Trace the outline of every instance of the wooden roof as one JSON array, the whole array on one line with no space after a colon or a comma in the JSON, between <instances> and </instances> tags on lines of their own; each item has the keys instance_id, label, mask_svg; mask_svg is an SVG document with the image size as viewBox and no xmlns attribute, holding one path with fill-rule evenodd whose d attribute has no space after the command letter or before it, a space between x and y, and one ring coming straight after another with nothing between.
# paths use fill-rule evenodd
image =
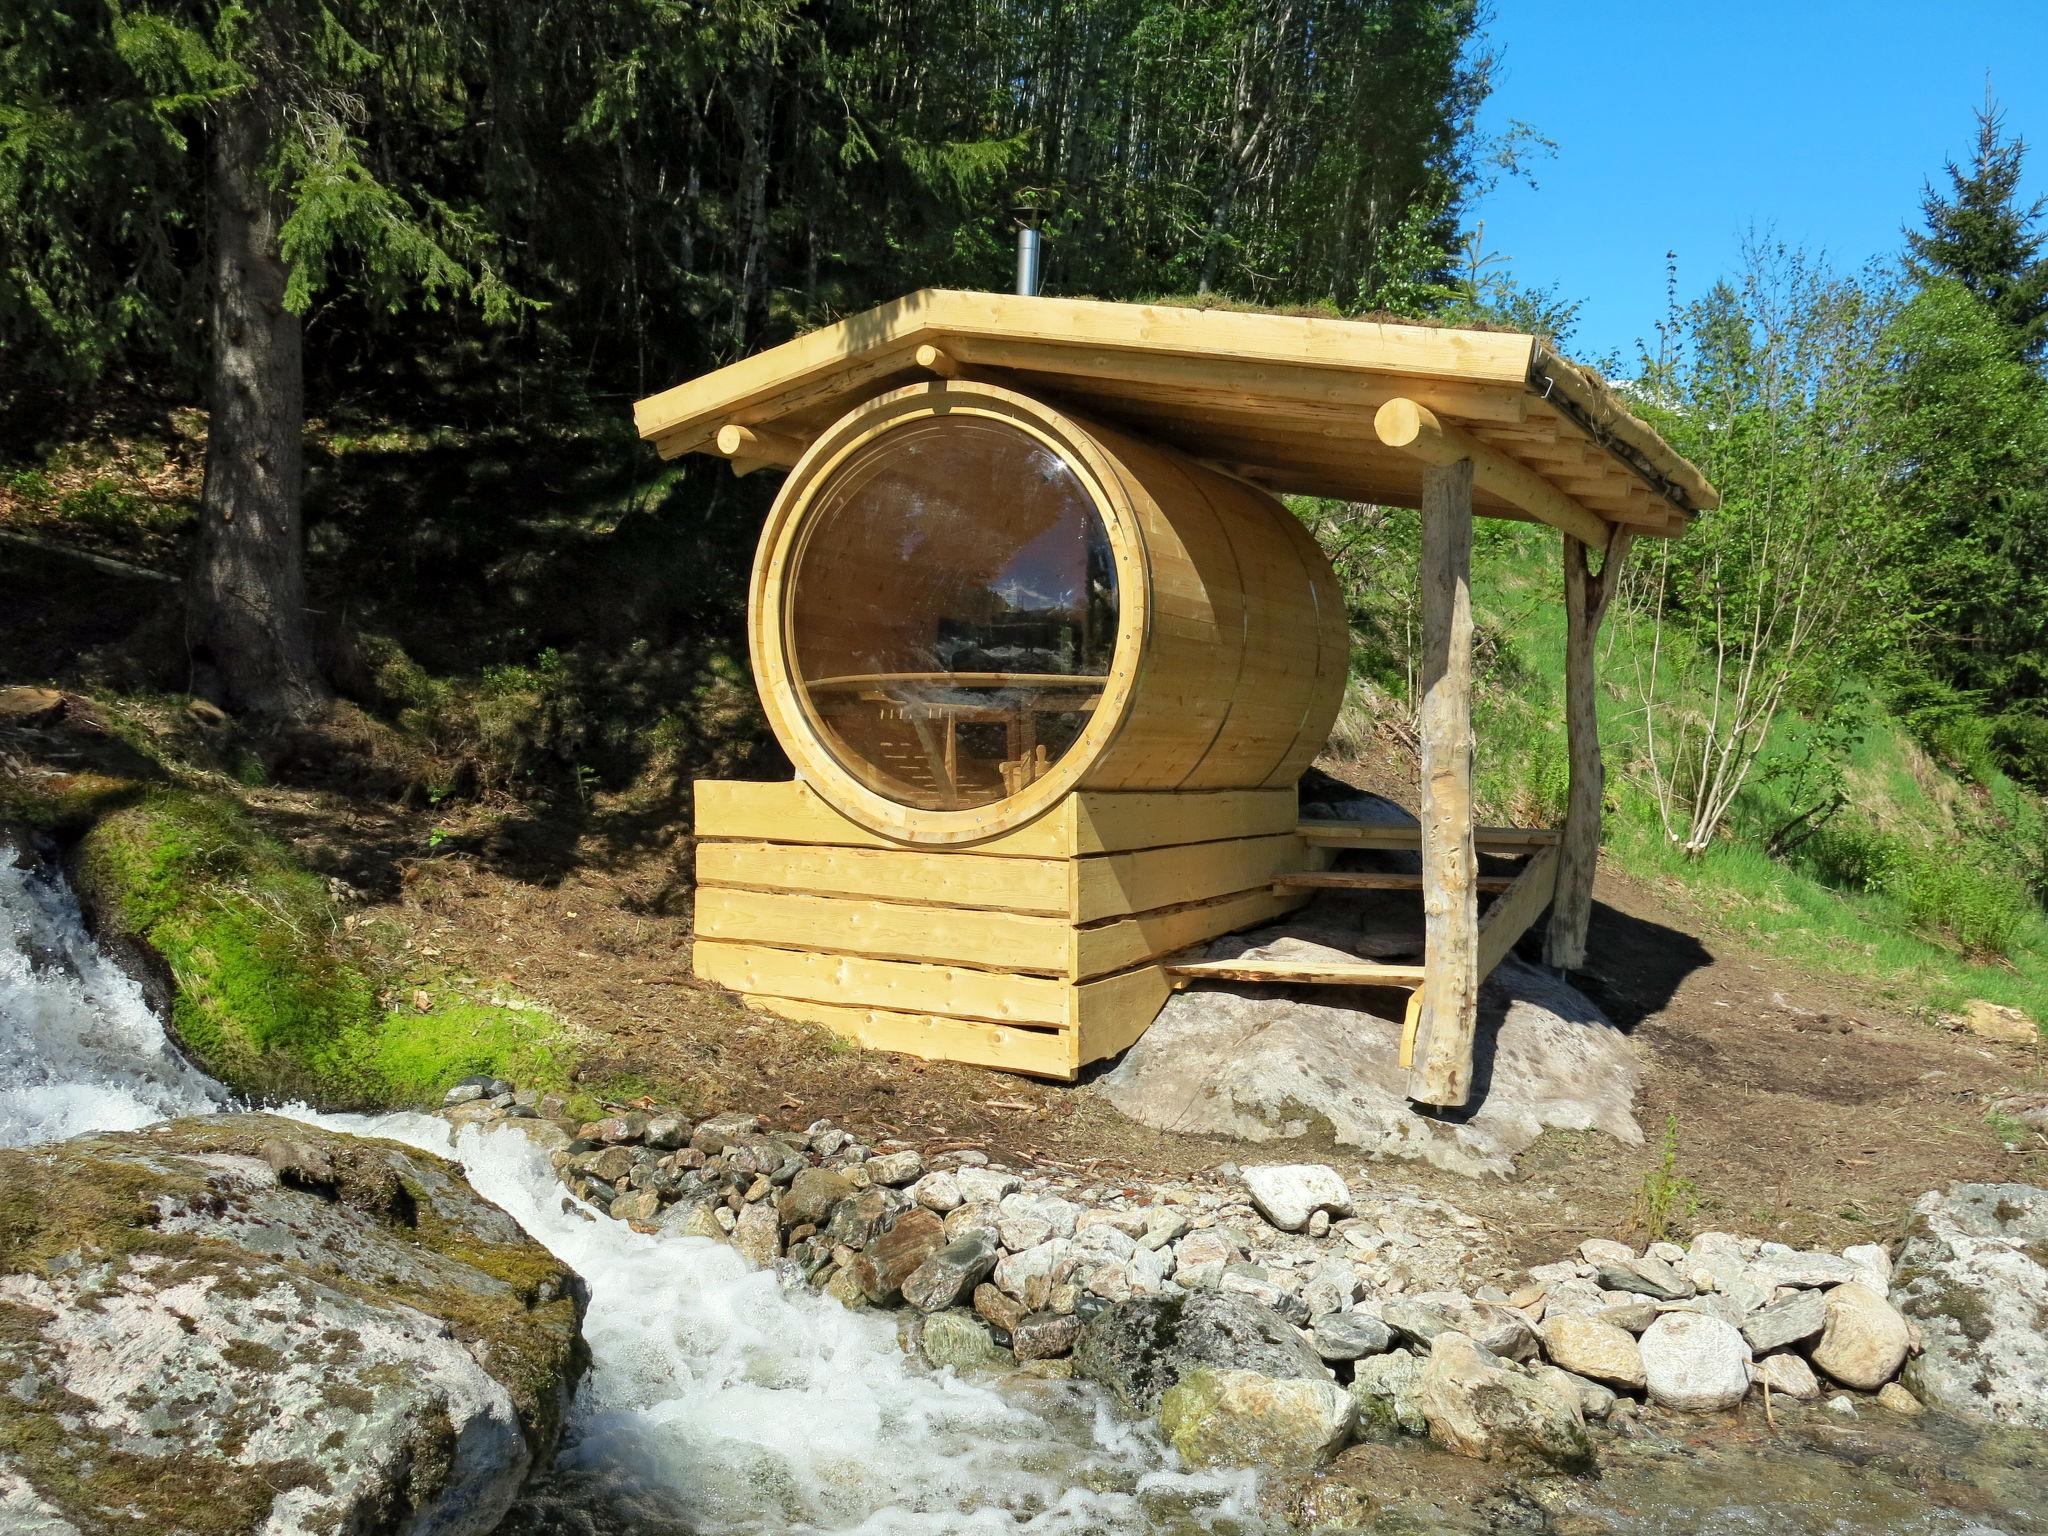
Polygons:
<instances>
[{"instance_id":1,"label":"wooden roof","mask_svg":"<svg viewBox=\"0 0 2048 1536\"><path fill-rule=\"evenodd\" d=\"M1719 505L1714 487L1590 371L1580 369L1529 335L1341 319L924 289L637 402L635 423L665 458L700 450L725 454L740 469L791 463L806 444L848 409L886 390L939 376L987 379L1151 436L1273 491L1418 506L1425 463L1470 456L1475 464L1475 512L1540 520L1601 542L1612 524L1656 537L1681 533L1693 513Z\"/></svg>"}]
</instances>

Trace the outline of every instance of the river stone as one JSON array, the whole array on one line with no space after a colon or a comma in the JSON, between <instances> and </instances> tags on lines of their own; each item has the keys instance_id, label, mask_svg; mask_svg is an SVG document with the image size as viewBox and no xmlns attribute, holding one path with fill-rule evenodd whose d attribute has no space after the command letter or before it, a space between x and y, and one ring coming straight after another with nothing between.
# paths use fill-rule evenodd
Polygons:
<instances>
[{"instance_id":1,"label":"river stone","mask_svg":"<svg viewBox=\"0 0 2048 1536\"><path fill-rule=\"evenodd\" d=\"M1020 1361L1054 1358L1069 1355L1083 1325L1077 1316L1041 1311L1028 1315L1012 1329L1012 1348Z\"/></svg>"},{"instance_id":2,"label":"river stone","mask_svg":"<svg viewBox=\"0 0 2048 1536\"><path fill-rule=\"evenodd\" d=\"M797 1173L778 1201L778 1212L783 1225L789 1227L807 1224L823 1227L834 1204L855 1194L853 1186L838 1172L825 1168L807 1168Z\"/></svg>"},{"instance_id":3,"label":"river stone","mask_svg":"<svg viewBox=\"0 0 2048 1536\"><path fill-rule=\"evenodd\" d=\"M955 1239L930 1253L902 1282L901 1291L905 1301L927 1314L958 1306L972 1294L974 1287L989 1276L996 1264L997 1248L983 1233L974 1233Z\"/></svg>"},{"instance_id":4,"label":"river stone","mask_svg":"<svg viewBox=\"0 0 2048 1536\"><path fill-rule=\"evenodd\" d=\"M1634 1249L1628 1245L1612 1239L1594 1237L1583 1240L1579 1246L1580 1257L1586 1262L1597 1266L1605 1264L1624 1265L1633 1261L1636 1256Z\"/></svg>"},{"instance_id":5,"label":"river stone","mask_svg":"<svg viewBox=\"0 0 2048 1536\"><path fill-rule=\"evenodd\" d=\"M1051 1239L1019 1252L1007 1253L998 1259L993 1274L995 1286L1033 1311L1044 1306L1053 1288L1073 1276L1078 1262L1070 1242L1063 1239Z\"/></svg>"},{"instance_id":6,"label":"river stone","mask_svg":"<svg viewBox=\"0 0 2048 1536\"><path fill-rule=\"evenodd\" d=\"M1563 1466L1583 1466L1593 1454L1575 1392L1523 1373L1456 1331L1437 1335L1421 1375L1421 1407L1432 1442L1458 1454L1480 1460L1538 1459Z\"/></svg>"},{"instance_id":7,"label":"river stone","mask_svg":"<svg viewBox=\"0 0 2048 1536\"><path fill-rule=\"evenodd\" d=\"M1876 1395L1879 1406L1903 1417L1916 1418L1925 1413L1925 1407L1906 1387L1895 1381L1884 1385Z\"/></svg>"},{"instance_id":8,"label":"river stone","mask_svg":"<svg viewBox=\"0 0 2048 1536\"><path fill-rule=\"evenodd\" d=\"M1684 1300L1696 1294L1696 1286L1663 1260L1646 1255L1619 1263L1605 1262L1597 1264L1597 1282L1606 1290L1645 1296L1662 1301Z\"/></svg>"},{"instance_id":9,"label":"river stone","mask_svg":"<svg viewBox=\"0 0 2048 1536\"><path fill-rule=\"evenodd\" d=\"M955 1183L965 1202L993 1204L1019 1188L1021 1181L1016 1175L1002 1170L969 1166L952 1169Z\"/></svg>"},{"instance_id":10,"label":"river stone","mask_svg":"<svg viewBox=\"0 0 2048 1536\"><path fill-rule=\"evenodd\" d=\"M917 1342L926 1360L934 1367L962 1370L1006 1368L1014 1363L1014 1357L998 1344L983 1321L972 1312L964 1309L951 1309L932 1313L922 1318L918 1326Z\"/></svg>"},{"instance_id":11,"label":"river stone","mask_svg":"<svg viewBox=\"0 0 2048 1536\"><path fill-rule=\"evenodd\" d=\"M1863 1244L1845 1248L1842 1253L1843 1258L1857 1268L1859 1280L1881 1295L1889 1292L1894 1264L1886 1248L1878 1244Z\"/></svg>"},{"instance_id":12,"label":"river stone","mask_svg":"<svg viewBox=\"0 0 2048 1536\"><path fill-rule=\"evenodd\" d=\"M1184 1287L1218 1286L1224 1269L1237 1258L1241 1250L1237 1244L1220 1229L1212 1228L1189 1233L1175 1244L1173 1278Z\"/></svg>"},{"instance_id":13,"label":"river stone","mask_svg":"<svg viewBox=\"0 0 2048 1536\"><path fill-rule=\"evenodd\" d=\"M1958 1184L1945 1193L1926 1194L1915 1204L1897 1262L1891 1298L1922 1332L1923 1352L1906 1367L1904 1383L1924 1404L1947 1411L2019 1425L2048 1428L2048 1252L2048 1189L2018 1184Z\"/></svg>"},{"instance_id":14,"label":"river stone","mask_svg":"<svg viewBox=\"0 0 2048 1536\"><path fill-rule=\"evenodd\" d=\"M1646 1381L1642 1355L1635 1336L1609 1323L1587 1316L1565 1315L1545 1322L1540 1332L1544 1350L1551 1362L1564 1370L1616 1388L1633 1391L1644 1389Z\"/></svg>"},{"instance_id":15,"label":"river stone","mask_svg":"<svg viewBox=\"0 0 2048 1536\"><path fill-rule=\"evenodd\" d=\"M1781 1394L1800 1401L1811 1401L1820 1395L1820 1385L1813 1371L1804 1358L1793 1353L1778 1353L1766 1357L1755 1364L1755 1377L1758 1383L1767 1384L1772 1394Z\"/></svg>"},{"instance_id":16,"label":"river stone","mask_svg":"<svg viewBox=\"0 0 2048 1536\"><path fill-rule=\"evenodd\" d=\"M781 1255L781 1230L775 1208L765 1202L746 1206L738 1215L731 1240L734 1248L756 1265L766 1267Z\"/></svg>"},{"instance_id":17,"label":"river stone","mask_svg":"<svg viewBox=\"0 0 2048 1536\"><path fill-rule=\"evenodd\" d=\"M1379 1307L1382 1319L1397 1336L1425 1351L1441 1333L1453 1331L1464 1334L1489 1352L1515 1359L1528 1359L1538 1351L1538 1337L1534 1325L1519 1310L1495 1304L1475 1302L1460 1294L1445 1292L1390 1299Z\"/></svg>"},{"instance_id":18,"label":"river stone","mask_svg":"<svg viewBox=\"0 0 2048 1536\"><path fill-rule=\"evenodd\" d=\"M1646 1331L1639 1342L1648 1397L1660 1406L1683 1411L1706 1412L1734 1406L1747 1394L1751 1377L1751 1350L1739 1331L1723 1320L1692 1312L1665 1313Z\"/></svg>"},{"instance_id":19,"label":"river stone","mask_svg":"<svg viewBox=\"0 0 2048 1536\"><path fill-rule=\"evenodd\" d=\"M1854 1262L1832 1253L1795 1250L1785 1245L1767 1242L1762 1245L1757 1257L1752 1261L1751 1270L1769 1283L1781 1287L1826 1288L1861 1279L1861 1272Z\"/></svg>"},{"instance_id":20,"label":"river stone","mask_svg":"<svg viewBox=\"0 0 2048 1536\"><path fill-rule=\"evenodd\" d=\"M1825 1296L1826 1322L1820 1339L1811 1352L1813 1364L1837 1383L1872 1393L1897 1374L1904 1362L1911 1342L1907 1321L1883 1297L1860 1282L1853 1281L1830 1289Z\"/></svg>"},{"instance_id":21,"label":"river stone","mask_svg":"<svg viewBox=\"0 0 2048 1536\"><path fill-rule=\"evenodd\" d=\"M1301 1137L1321 1125L1340 1144L1377 1156L1422 1159L1461 1174L1512 1175L1514 1159L1547 1129L1598 1130L1631 1146L1644 1139L1631 1110L1641 1069L1629 1041L1581 993L1533 967L1509 957L1481 988L1478 1046L1487 1092L1470 1115L1451 1122L1420 1114L1407 1097L1408 1072L1399 1063L1399 1029L1374 1023L1362 1028L1358 1009L1272 989L1197 984L1175 994L1120 1063L1091 1087L1128 1117L1156 1128L1264 1143ZM1217 941L1208 951L1214 959L1259 952L1334 957L1337 948L1296 937L1317 906L1290 924ZM1355 923L1343 942L1355 944Z\"/></svg>"},{"instance_id":22,"label":"river stone","mask_svg":"<svg viewBox=\"0 0 2048 1536\"><path fill-rule=\"evenodd\" d=\"M1553 1365L1532 1362L1526 1369L1532 1378L1561 1390L1575 1399L1584 1418L1589 1421L1604 1421L1610 1416L1618 1400L1616 1392L1603 1384Z\"/></svg>"},{"instance_id":23,"label":"river stone","mask_svg":"<svg viewBox=\"0 0 2048 1536\"><path fill-rule=\"evenodd\" d=\"M1241 1369L1197 1368L1162 1393L1159 1410L1160 1429L1186 1464L1198 1468L1221 1466L1298 1469L1313 1467L1337 1453L1349 1438L1356 1416L1356 1405L1343 1388L1330 1381L1269 1377Z\"/></svg>"},{"instance_id":24,"label":"river stone","mask_svg":"<svg viewBox=\"0 0 2048 1536\"><path fill-rule=\"evenodd\" d=\"M1386 1352L1392 1346L1392 1335L1385 1323L1369 1314L1354 1312L1327 1314L1316 1321L1311 1331L1310 1341L1320 1358L1326 1361L1353 1361Z\"/></svg>"},{"instance_id":25,"label":"river stone","mask_svg":"<svg viewBox=\"0 0 2048 1536\"><path fill-rule=\"evenodd\" d=\"M902 1212L888 1230L873 1240L852 1266L865 1297L875 1304L890 1304L899 1298L906 1279L945 1243L941 1221L935 1214L920 1207Z\"/></svg>"},{"instance_id":26,"label":"river stone","mask_svg":"<svg viewBox=\"0 0 2048 1536\"><path fill-rule=\"evenodd\" d=\"M928 1173L911 1186L910 1193L918 1204L942 1216L958 1208L965 1202L957 1180L951 1172L940 1170Z\"/></svg>"},{"instance_id":27,"label":"river stone","mask_svg":"<svg viewBox=\"0 0 2048 1536\"><path fill-rule=\"evenodd\" d=\"M669 1207L657 1224L657 1230L664 1235L708 1238L717 1241L725 1241L726 1234L710 1206L693 1202Z\"/></svg>"},{"instance_id":28,"label":"river stone","mask_svg":"<svg viewBox=\"0 0 2048 1536\"><path fill-rule=\"evenodd\" d=\"M1315 1211L1326 1211L1338 1215L1349 1215L1353 1208L1350 1190L1341 1176L1326 1164L1268 1164L1245 1167L1240 1174L1255 1209L1271 1224L1286 1232L1303 1232Z\"/></svg>"},{"instance_id":29,"label":"river stone","mask_svg":"<svg viewBox=\"0 0 2048 1536\"><path fill-rule=\"evenodd\" d=\"M1425 1433L1427 1426L1422 1409L1421 1385L1424 1368L1423 1360L1404 1350L1358 1360L1349 1390L1359 1407L1359 1431L1387 1438L1398 1432L1419 1435Z\"/></svg>"},{"instance_id":30,"label":"river stone","mask_svg":"<svg viewBox=\"0 0 2048 1536\"><path fill-rule=\"evenodd\" d=\"M1749 1315L1742 1324L1742 1333L1756 1355L1766 1355L1818 1337L1826 1324L1825 1294L1807 1289Z\"/></svg>"},{"instance_id":31,"label":"river stone","mask_svg":"<svg viewBox=\"0 0 2048 1536\"><path fill-rule=\"evenodd\" d=\"M0 1317L0 1491L4 1526L32 1499L47 1530L286 1533L399 1529L448 1536L481 1536L499 1526L527 1474L548 1462L586 1352L582 1342L583 1282L465 1184L455 1164L384 1141L353 1138L260 1114L169 1121L144 1131L82 1137L36 1149L0 1151ZM293 1187L264 1160L265 1142L282 1138L318 1154L332 1171L319 1188Z\"/></svg>"},{"instance_id":32,"label":"river stone","mask_svg":"<svg viewBox=\"0 0 2048 1536\"><path fill-rule=\"evenodd\" d=\"M892 1186L910 1185L925 1173L922 1155L914 1149L871 1157L864 1166L871 1180L880 1184Z\"/></svg>"},{"instance_id":33,"label":"river stone","mask_svg":"<svg viewBox=\"0 0 2048 1536\"><path fill-rule=\"evenodd\" d=\"M1161 1395L1187 1372L1205 1366L1246 1369L1279 1379L1328 1380L1330 1373L1298 1330L1275 1313L1244 1297L1215 1292L1194 1292L1181 1296L1137 1299L1107 1308L1084 1324L1073 1349L1078 1374L1109 1389L1131 1413L1143 1417L1156 1413Z\"/></svg>"}]
</instances>

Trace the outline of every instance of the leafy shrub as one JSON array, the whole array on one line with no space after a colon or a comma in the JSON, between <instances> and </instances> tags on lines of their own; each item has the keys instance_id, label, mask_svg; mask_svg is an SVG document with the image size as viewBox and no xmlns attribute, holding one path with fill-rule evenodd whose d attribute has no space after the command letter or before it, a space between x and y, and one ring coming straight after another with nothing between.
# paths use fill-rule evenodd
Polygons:
<instances>
[{"instance_id":1,"label":"leafy shrub","mask_svg":"<svg viewBox=\"0 0 2048 1536\"><path fill-rule=\"evenodd\" d=\"M1897 843L1871 884L1897 902L1916 925L1945 932L1966 950L2002 955L2009 953L2024 924L2036 910L2030 891L2005 870L1997 850L1980 843L1933 851Z\"/></svg>"}]
</instances>

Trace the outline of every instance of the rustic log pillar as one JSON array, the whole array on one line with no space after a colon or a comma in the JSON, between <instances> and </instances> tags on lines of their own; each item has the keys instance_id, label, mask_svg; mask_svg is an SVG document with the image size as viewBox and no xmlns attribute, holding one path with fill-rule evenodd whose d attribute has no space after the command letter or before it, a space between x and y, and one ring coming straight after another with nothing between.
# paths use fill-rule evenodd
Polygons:
<instances>
[{"instance_id":1,"label":"rustic log pillar","mask_svg":"<svg viewBox=\"0 0 2048 1536\"><path fill-rule=\"evenodd\" d=\"M1415 1060L1408 1083L1409 1097L1421 1104L1450 1108L1465 1105L1470 1093L1478 986L1477 862L1472 812L1473 735L1471 714L1472 624L1470 588L1473 465L1463 460L1424 469L1421 521L1421 847L1425 940L1424 979Z\"/></svg>"},{"instance_id":2,"label":"rustic log pillar","mask_svg":"<svg viewBox=\"0 0 2048 1536\"><path fill-rule=\"evenodd\" d=\"M1601 834L1605 774L1598 735L1595 646L1601 622L1626 558L1632 534L1619 527L1611 534L1600 570L1592 572L1588 545L1567 534L1563 540L1567 626L1565 662L1569 787L1556 890L1545 943L1545 963L1565 971L1583 966Z\"/></svg>"}]
</instances>

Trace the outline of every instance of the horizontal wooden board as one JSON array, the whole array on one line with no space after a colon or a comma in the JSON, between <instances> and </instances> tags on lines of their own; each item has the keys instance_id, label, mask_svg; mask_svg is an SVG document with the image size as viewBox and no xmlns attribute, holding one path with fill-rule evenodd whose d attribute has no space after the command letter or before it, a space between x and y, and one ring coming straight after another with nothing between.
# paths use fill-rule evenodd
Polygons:
<instances>
[{"instance_id":1,"label":"horizontal wooden board","mask_svg":"<svg viewBox=\"0 0 2048 1536\"><path fill-rule=\"evenodd\" d=\"M1423 878L1418 874L1409 874L1366 871L1308 871L1278 876L1272 883L1278 888L1296 890L1421 891ZM1482 892L1506 890L1514 877L1482 875L1476 878L1476 888Z\"/></svg>"},{"instance_id":2,"label":"horizontal wooden board","mask_svg":"<svg viewBox=\"0 0 2048 1536\"><path fill-rule=\"evenodd\" d=\"M923 905L987 909L1064 917L1070 912L1073 860L983 856L969 852L806 846L750 841L699 841L696 868L699 887L722 886L809 894L853 896Z\"/></svg>"},{"instance_id":3,"label":"horizontal wooden board","mask_svg":"<svg viewBox=\"0 0 2048 1536\"><path fill-rule=\"evenodd\" d=\"M1067 980L940 965L911 963L699 938L692 949L693 973L737 992L988 1022L1063 1027L1074 1020L1076 988Z\"/></svg>"},{"instance_id":4,"label":"horizontal wooden board","mask_svg":"<svg viewBox=\"0 0 2048 1536\"><path fill-rule=\"evenodd\" d=\"M745 996L747 1005L785 1017L815 1023L870 1049L895 1051L928 1059L954 1061L1068 1081L1077 1075L1076 1036L1072 1031L1040 1030L868 1008L849 1007L762 995Z\"/></svg>"},{"instance_id":5,"label":"horizontal wooden board","mask_svg":"<svg viewBox=\"0 0 2048 1536\"><path fill-rule=\"evenodd\" d=\"M1397 851L1419 849L1420 827L1383 825L1312 819L1299 822L1298 833L1309 842L1320 846ZM1495 827L1475 827L1474 842L1479 852L1518 853L1557 844L1561 835L1556 829Z\"/></svg>"},{"instance_id":6,"label":"horizontal wooden board","mask_svg":"<svg viewBox=\"0 0 2048 1536\"><path fill-rule=\"evenodd\" d=\"M1367 961L1340 962L1246 958L1225 960L1207 960L1168 964L1167 971L1179 981L1210 980L1306 985L1383 986L1409 988L1421 985L1425 975L1421 965L1399 965Z\"/></svg>"},{"instance_id":7,"label":"horizontal wooden board","mask_svg":"<svg viewBox=\"0 0 2048 1536\"><path fill-rule=\"evenodd\" d=\"M983 857L1028 858L1072 857L1291 832L1299 813L1296 789L1286 788L1195 793L1083 791L1068 797L1036 821L962 851ZM695 836L701 840L734 840L900 850L910 845L874 833L843 816L807 785L795 780L770 782L705 780L695 782Z\"/></svg>"},{"instance_id":8,"label":"horizontal wooden board","mask_svg":"<svg viewBox=\"0 0 2048 1536\"><path fill-rule=\"evenodd\" d=\"M867 900L710 887L698 891L694 923L699 937L873 958L955 965L1056 976L1072 974L1075 931L1065 919L998 912L916 906Z\"/></svg>"},{"instance_id":9,"label":"horizontal wooden board","mask_svg":"<svg viewBox=\"0 0 2048 1536\"><path fill-rule=\"evenodd\" d=\"M1072 865L1072 909L1077 921L1087 922L1232 894L1270 883L1277 874L1304 869L1311 857L1304 842L1290 830L1280 835L1151 849L1077 860Z\"/></svg>"},{"instance_id":10,"label":"horizontal wooden board","mask_svg":"<svg viewBox=\"0 0 2048 1536\"><path fill-rule=\"evenodd\" d=\"M1307 897L1296 893L1277 893L1268 885L1254 890L1182 907L1163 909L1118 919L1074 931L1074 975L1088 979L1129 968L1222 935L1260 925L1300 906Z\"/></svg>"},{"instance_id":11,"label":"horizontal wooden board","mask_svg":"<svg viewBox=\"0 0 2048 1536\"><path fill-rule=\"evenodd\" d=\"M1134 1043L1152 1023L1171 994L1173 985L1163 966L1154 964L1084 983L1074 989L1076 1023L1079 1035L1077 1063L1082 1066L1116 1055Z\"/></svg>"}]
</instances>

